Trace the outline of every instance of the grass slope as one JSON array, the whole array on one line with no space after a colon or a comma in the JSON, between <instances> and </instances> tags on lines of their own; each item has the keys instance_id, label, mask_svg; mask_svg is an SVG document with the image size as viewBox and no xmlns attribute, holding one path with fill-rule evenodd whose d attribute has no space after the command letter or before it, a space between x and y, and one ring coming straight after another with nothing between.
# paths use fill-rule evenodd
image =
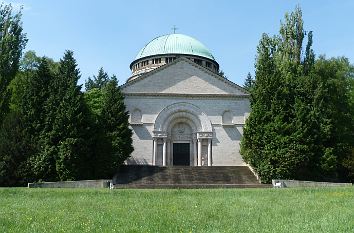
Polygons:
<instances>
[{"instance_id":1,"label":"grass slope","mask_svg":"<svg viewBox=\"0 0 354 233\"><path fill-rule=\"evenodd\" d=\"M308 232L354 232L354 187L348 188L276 189L215 189L185 190L181 189L153 190L63 189L0 188L0 232Z\"/></svg>"}]
</instances>

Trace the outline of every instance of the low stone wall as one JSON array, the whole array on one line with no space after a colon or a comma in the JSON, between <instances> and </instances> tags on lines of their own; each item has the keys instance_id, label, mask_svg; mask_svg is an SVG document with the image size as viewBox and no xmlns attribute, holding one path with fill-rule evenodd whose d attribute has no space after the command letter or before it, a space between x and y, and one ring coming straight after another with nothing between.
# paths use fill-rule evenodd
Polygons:
<instances>
[{"instance_id":1,"label":"low stone wall","mask_svg":"<svg viewBox=\"0 0 354 233\"><path fill-rule=\"evenodd\" d=\"M110 186L111 180L82 180L78 181L70 181L50 182L44 182L32 183L28 183L28 188L109 188Z\"/></svg>"},{"instance_id":2,"label":"low stone wall","mask_svg":"<svg viewBox=\"0 0 354 233\"><path fill-rule=\"evenodd\" d=\"M352 186L352 183L342 183L322 182L307 181L293 180L287 180L277 179L273 179L272 182L273 187L282 188L302 187L335 187Z\"/></svg>"}]
</instances>

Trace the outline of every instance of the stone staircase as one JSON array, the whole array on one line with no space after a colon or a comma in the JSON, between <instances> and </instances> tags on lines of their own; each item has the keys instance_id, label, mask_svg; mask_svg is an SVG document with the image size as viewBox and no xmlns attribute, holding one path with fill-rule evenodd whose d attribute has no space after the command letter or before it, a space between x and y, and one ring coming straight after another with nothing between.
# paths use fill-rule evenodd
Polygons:
<instances>
[{"instance_id":1,"label":"stone staircase","mask_svg":"<svg viewBox=\"0 0 354 233\"><path fill-rule=\"evenodd\" d=\"M269 185L260 184L255 176L247 166L223 166L199 167L181 166L165 167L141 165L129 165L125 166L122 166L113 178L113 187L116 188L257 188L272 187Z\"/></svg>"}]
</instances>

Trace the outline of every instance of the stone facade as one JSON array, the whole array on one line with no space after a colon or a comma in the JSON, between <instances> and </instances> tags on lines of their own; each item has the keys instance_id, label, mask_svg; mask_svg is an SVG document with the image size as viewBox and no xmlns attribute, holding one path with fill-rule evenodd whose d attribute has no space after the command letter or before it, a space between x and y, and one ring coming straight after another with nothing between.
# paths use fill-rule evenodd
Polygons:
<instances>
[{"instance_id":1,"label":"stone facade","mask_svg":"<svg viewBox=\"0 0 354 233\"><path fill-rule=\"evenodd\" d=\"M186 58L180 57L172 62L160 67L124 84L121 89L125 95L125 103L130 114L130 123L133 130L133 141L134 151L126 164L145 164L165 166L181 165L200 166L228 166L245 165L239 152L243 126L250 110L248 93L242 88L226 79Z\"/></svg>"}]
</instances>

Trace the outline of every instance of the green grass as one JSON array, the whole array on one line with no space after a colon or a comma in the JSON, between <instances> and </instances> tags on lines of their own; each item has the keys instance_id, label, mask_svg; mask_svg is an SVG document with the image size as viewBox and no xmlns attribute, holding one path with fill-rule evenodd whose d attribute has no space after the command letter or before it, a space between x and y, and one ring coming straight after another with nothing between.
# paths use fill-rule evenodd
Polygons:
<instances>
[{"instance_id":1,"label":"green grass","mask_svg":"<svg viewBox=\"0 0 354 233\"><path fill-rule=\"evenodd\" d=\"M60 189L0 188L0 232L164 232L307 232L354 232L354 187L344 188L271 189L218 189L180 190L176 189L156 190Z\"/></svg>"}]
</instances>

